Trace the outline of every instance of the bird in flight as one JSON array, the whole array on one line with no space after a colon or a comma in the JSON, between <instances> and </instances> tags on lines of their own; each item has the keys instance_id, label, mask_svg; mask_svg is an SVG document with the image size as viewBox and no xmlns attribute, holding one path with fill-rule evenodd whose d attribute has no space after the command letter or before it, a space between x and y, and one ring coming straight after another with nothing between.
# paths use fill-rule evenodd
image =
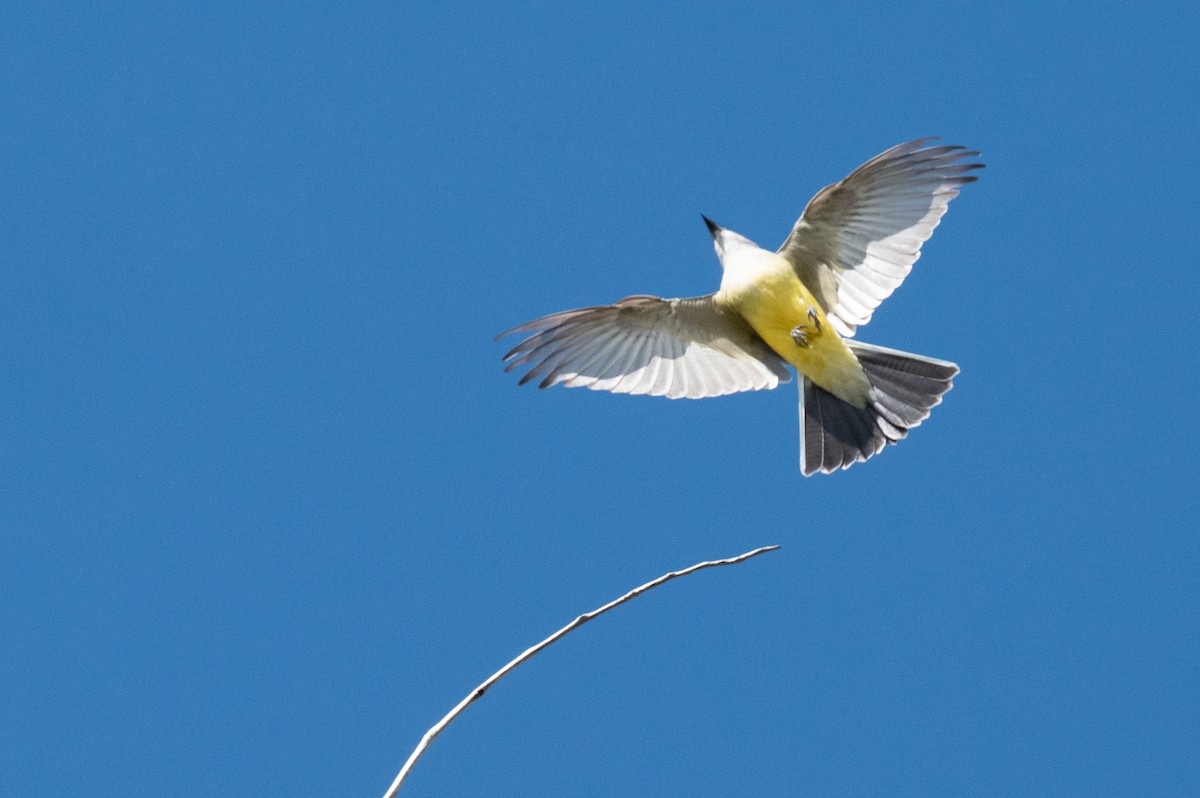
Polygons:
<instances>
[{"instance_id":1,"label":"bird in flight","mask_svg":"<svg viewBox=\"0 0 1200 798\"><path fill-rule=\"evenodd\" d=\"M666 299L647 295L629 296L613 304L556 312L501 333L528 335L504 356L506 371L529 366L520 384L538 379L540 389L554 385L679 398L701 398L774 387L791 381L788 363L800 374L800 467L805 476L842 469L869 459L919 425L950 388L959 368L953 363L855 341L856 330L903 281L952 200L983 164L972 160L980 153L956 146L941 146L926 138L901 144L880 154L814 196L780 248L773 253L705 217L723 273L719 291L702 297Z\"/></svg>"}]
</instances>

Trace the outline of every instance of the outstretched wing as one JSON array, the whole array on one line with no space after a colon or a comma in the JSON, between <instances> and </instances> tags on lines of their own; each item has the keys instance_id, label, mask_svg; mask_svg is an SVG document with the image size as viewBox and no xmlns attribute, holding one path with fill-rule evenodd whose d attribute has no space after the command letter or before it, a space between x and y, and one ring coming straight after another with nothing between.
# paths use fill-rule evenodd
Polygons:
<instances>
[{"instance_id":1,"label":"outstretched wing","mask_svg":"<svg viewBox=\"0 0 1200 798\"><path fill-rule=\"evenodd\" d=\"M843 180L822 189L810 201L778 253L790 261L803 282L813 292L841 336L852 336L859 325L867 324L878 305L900 285L920 255L921 245L927 241L961 186L977 179L967 172L983 167L983 163L962 161L980 154L957 146L924 146L934 139L925 138L898 145L869 160Z\"/></svg>"},{"instance_id":2,"label":"outstretched wing","mask_svg":"<svg viewBox=\"0 0 1200 798\"><path fill-rule=\"evenodd\" d=\"M519 367L532 367L520 380L521 384L540 378L540 389L556 384L622 393L661 395L670 398L702 398L743 391L771 389L792 379L783 362L736 312L708 296L683 299L665 299L649 296L631 296L611 305L564 311L534 320L501 334L533 333L505 355L506 372Z\"/></svg>"}]
</instances>

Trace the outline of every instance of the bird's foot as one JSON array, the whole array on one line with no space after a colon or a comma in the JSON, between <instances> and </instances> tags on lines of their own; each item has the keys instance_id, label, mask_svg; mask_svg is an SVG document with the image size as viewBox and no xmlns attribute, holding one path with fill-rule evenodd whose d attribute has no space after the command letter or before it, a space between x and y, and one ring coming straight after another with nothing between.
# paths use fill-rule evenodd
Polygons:
<instances>
[{"instance_id":1,"label":"bird's foot","mask_svg":"<svg viewBox=\"0 0 1200 798\"><path fill-rule=\"evenodd\" d=\"M798 325L790 331L790 336L797 345L803 347L807 347L811 345L811 339L815 337L821 333L823 327L816 309L811 307L807 312L807 323Z\"/></svg>"}]
</instances>

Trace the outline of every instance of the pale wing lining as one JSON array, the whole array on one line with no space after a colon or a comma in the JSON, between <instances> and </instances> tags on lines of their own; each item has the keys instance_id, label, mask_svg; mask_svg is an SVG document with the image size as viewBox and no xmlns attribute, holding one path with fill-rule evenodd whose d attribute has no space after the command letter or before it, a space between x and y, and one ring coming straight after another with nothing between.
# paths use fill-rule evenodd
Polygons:
<instances>
[{"instance_id":1,"label":"pale wing lining","mask_svg":"<svg viewBox=\"0 0 1200 798\"><path fill-rule=\"evenodd\" d=\"M556 384L622 393L658 395L670 398L702 398L743 391L771 389L792 379L785 364L738 315L708 296L685 299L664 299L647 296L630 296L614 304L553 313L501 334L531 333L504 356L507 371L528 366L520 384L537 379L542 389Z\"/></svg>"},{"instance_id":2,"label":"pale wing lining","mask_svg":"<svg viewBox=\"0 0 1200 798\"><path fill-rule=\"evenodd\" d=\"M982 163L963 161L979 154L956 146L925 146L931 139L920 139L893 148L868 161L843 180L822 190L811 200L778 253L789 259L830 315L832 325L844 336L853 336L857 327L868 322L877 306L901 284L920 255L921 246L927 241L961 186L977 179L967 172L983 167Z\"/></svg>"}]
</instances>

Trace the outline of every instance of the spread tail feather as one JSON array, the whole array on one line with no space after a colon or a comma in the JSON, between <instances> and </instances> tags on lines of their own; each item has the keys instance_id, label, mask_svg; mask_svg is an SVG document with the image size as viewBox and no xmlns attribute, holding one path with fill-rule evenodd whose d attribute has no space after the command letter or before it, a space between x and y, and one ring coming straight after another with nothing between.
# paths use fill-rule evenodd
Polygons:
<instances>
[{"instance_id":1,"label":"spread tail feather","mask_svg":"<svg viewBox=\"0 0 1200 798\"><path fill-rule=\"evenodd\" d=\"M873 387L875 399L867 408L858 408L838 398L805 378L803 382L800 409L801 439L801 467L805 477L820 471L828 473L868 459L906 436L909 430L919 425L952 386L952 379L960 370L952 363L854 341L846 342L857 357Z\"/></svg>"}]
</instances>

